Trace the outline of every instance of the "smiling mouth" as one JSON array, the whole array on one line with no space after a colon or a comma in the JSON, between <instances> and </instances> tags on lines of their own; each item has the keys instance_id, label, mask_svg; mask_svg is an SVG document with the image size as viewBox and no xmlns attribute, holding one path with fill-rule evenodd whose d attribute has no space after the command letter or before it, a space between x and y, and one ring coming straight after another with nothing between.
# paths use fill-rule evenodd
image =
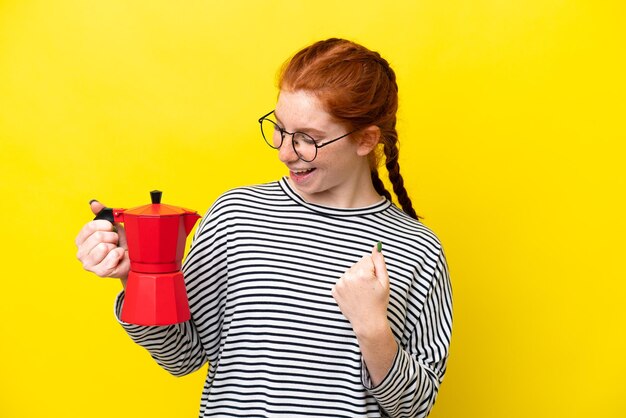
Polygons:
<instances>
[{"instance_id":1,"label":"smiling mouth","mask_svg":"<svg viewBox=\"0 0 626 418\"><path fill-rule=\"evenodd\" d=\"M290 178L299 184L307 180L312 173L317 169L313 168L310 168L312 169L302 170L290 170Z\"/></svg>"},{"instance_id":2,"label":"smiling mouth","mask_svg":"<svg viewBox=\"0 0 626 418\"><path fill-rule=\"evenodd\" d=\"M302 170L291 170L291 174L292 173L297 176L303 176L308 174L314 171L316 169L314 168L310 168L312 169Z\"/></svg>"}]
</instances>

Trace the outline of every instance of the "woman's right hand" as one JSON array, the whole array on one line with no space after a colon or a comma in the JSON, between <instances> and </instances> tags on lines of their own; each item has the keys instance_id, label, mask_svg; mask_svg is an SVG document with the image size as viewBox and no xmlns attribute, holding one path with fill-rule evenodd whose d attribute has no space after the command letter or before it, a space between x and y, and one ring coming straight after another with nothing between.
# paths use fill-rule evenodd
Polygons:
<instances>
[{"instance_id":1,"label":"woman's right hand","mask_svg":"<svg viewBox=\"0 0 626 418\"><path fill-rule=\"evenodd\" d=\"M82 264L85 270L92 272L101 277L121 278L124 286L130 269L130 261L128 255L128 248L124 229L120 224L115 224L115 229L113 224L105 220L94 220L89 222L81 229L76 238L75 242L78 249L77 254L77 258ZM92 212L97 215L105 206L94 200L90 204Z\"/></svg>"}]
</instances>

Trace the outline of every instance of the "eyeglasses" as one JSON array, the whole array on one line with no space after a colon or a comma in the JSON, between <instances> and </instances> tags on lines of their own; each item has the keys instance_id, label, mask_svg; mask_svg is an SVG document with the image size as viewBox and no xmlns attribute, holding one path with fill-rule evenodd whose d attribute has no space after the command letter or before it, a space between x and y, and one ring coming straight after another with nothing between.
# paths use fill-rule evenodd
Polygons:
<instances>
[{"instance_id":1,"label":"eyeglasses","mask_svg":"<svg viewBox=\"0 0 626 418\"><path fill-rule=\"evenodd\" d=\"M301 132L289 132L280 127L276 122L267 118L275 111L273 110L257 120L260 124L262 136L267 144L274 149L280 149L286 136L291 134L292 140L292 144L294 151L300 160L307 162L311 162L316 158L318 149L337 141L359 130L359 129L354 130L334 139L325 142L320 144L308 134Z\"/></svg>"}]
</instances>

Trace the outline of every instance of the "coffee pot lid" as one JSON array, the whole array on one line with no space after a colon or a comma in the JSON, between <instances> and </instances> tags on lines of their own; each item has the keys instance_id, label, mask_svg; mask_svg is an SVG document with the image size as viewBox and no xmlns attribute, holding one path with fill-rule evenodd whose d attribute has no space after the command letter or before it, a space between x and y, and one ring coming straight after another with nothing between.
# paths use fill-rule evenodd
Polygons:
<instances>
[{"instance_id":1,"label":"coffee pot lid","mask_svg":"<svg viewBox=\"0 0 626 418\"><path fill-rule=\"evenodd\" d=\"M171 216L182 215L190 213L196 213L196 212L185 208L164 204L161 203L162 192L158 190L154 190L150 192L152 202L153 203L126 210L125 215L144 216L152 216L156 217L165 216Z\"/></svg>"}]
</instances>

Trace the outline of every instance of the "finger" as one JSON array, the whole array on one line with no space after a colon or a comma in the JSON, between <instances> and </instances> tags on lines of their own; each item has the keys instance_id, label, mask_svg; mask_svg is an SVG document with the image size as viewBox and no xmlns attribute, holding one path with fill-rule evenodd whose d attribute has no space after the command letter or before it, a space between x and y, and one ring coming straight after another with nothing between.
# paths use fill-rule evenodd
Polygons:
<instances>
[{"instance_id":1,"label":"finger","mask_svg":"<svg viewBox=\"0 0 626 418\"><path fill-rule=\"evenodd\" d=\"M94 215L97 215L101 210L105 208L105 205L94 199L89 202L90 203L90 207Z\"/></svg>"},{"instance_id":2,"label":"finger","mask_svg":"<svg viewBox=\"0 0 626 418\"><path fill-rule=\"evenodd\" d=\"M389 278L386 263L382 251L377 250L382 246L378 245L373 248L372 252L371 257L374 267L376 277L385 288L389 288Z\"/></svg>"},{"instance_id":3,"label":"finger","mask_svg":"<svg viewBox=\"0 0 626 418\"><path fill-rule=\"evenodd\" d=\"M343 274L331 289L331 294L337 303L340 304L343 299L343 295L347 292L346 287L349 286L347 277Z\"/></svg>"},{"instance_id":4,"label":"finger","mask_svg":"<svg viewBox=\"0 0 626 418\"><path fill-rule=\"evenodd\" d=\"M113 226L110 222L103 220L95 220L87 223L83 227L79 232L75 240L76 245L79 246L83 244L94 232L99 231L113 231Z\"/></svg>"},{"instance_id":5,"label":"finger","mask_svg":"<svg viewBox=\"0 0 626 418\"><path fill-rule=\"evenodd\" d=\"M90 234L83 242L78 245L77 258L81 259L88 256L100 243L113 244L115 248L118 244L119 237L118 234L109 230L96 230Z\"/></svg>"},{"instance_id":6,"label":"finger","mask_svg":"<svg viewBox=\"0 0 626 418\"><path fill-rule=\"evenodd\" d=\"M112 251L118 247L113 244L102 242L97 245L85 256L80 259L83 261L83 266L86 270L91 271L98 270L98 267L108 255Z\"/></svg>"},{"instance_id":7,"label":"finger","mask_svg":"<svg viewBox=\"0 0 626 418\"><path fill-rule=\"evenodd\" d=\"M120 224L114 224L118 237L118 246L127 250L128 248L125 230L123 226Z\"/></svg>"},{"instance_id":8,"label":"finger","mask_svg":"<svg viewBox=\"0 0 626 418\"><path fill-rule=\"evenodd\" d=\"M101 262L95 267L93 271L98 275L102 277L117 277L118 272L121 270L120 262L123 260L125 252L122 248L117 247L108 252L108 253Z\"/></svg>"},{"instance_id":9,"label":"finger","mask_svg":"<svg viewBox=\"0 0 626 418\"><path fill-rule=\"evenodd\" d=\"M118 247L115 251L119 253L120 258L117 266L111 274L111 277L119 278L123 278L127 277L130 269L130 260L128 256L128 252L122 248Z\"/></svg>"},{"instance_id":10,"label":"finger","mask_svg":"<svg viewBox=\"0 0 626 418\"><path fill-rule=\"evenodd\" d=\"M89 235L82 243L78 243L78 241L82 239L82 237L78 237L77 240L77 258L82 261L82 258L88 256L89 254L98 244L103 243L115 244L117 247L118 236L115 232L103 230L96 230Z\"/></svg>"},{"instance_id":11,"label":"finger","mask_svg":"<svg viewBox=\"0 0 626 418\"><path fill-rule=\"evenodd\" d=\"M373 276L375 270L372 258L369 254L363 256L360 260L349 269L349 272L353 274L368 275Z\"/></svg>"}]
</instances>

